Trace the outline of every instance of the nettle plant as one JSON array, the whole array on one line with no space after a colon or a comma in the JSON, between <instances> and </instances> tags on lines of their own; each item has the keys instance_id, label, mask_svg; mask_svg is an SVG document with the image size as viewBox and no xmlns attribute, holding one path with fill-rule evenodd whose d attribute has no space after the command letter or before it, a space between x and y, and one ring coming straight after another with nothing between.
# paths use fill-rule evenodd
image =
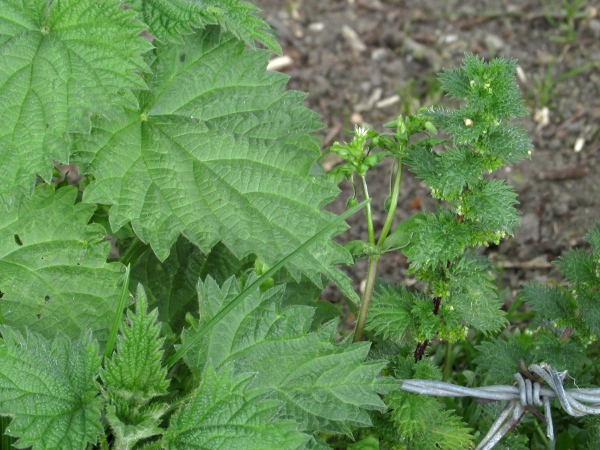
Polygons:
<instances>
[{"instance_id":1,"label":"nettle plant","mask_svg":"<svg viewBox=\"0 0 600 450\"><path fill-rule=\"evenodd\" d=\"M461 68L443 72L441 79L451 97L467 101L459 110L431 109L394 121L388 134L358 128L351 142L331 148L346 161L326 175L319 165L318 116L301 105L305 94L285 90L286 75L265 72L269 51L281 51L267 24L260 20L255 7L237 0L185 2L146 0L123 3L116 0L8 1L0 3L0 198L0 408L3 448L65 449L238 448L248 449L355 448L468 448L476 438L465 419L445 409L442 401L399 392L401 378L434 378L439 374L433 357L444 342L466 345L470 328L488 334L506 325L488 262L471 250L511 234L517 225L514 190L485 174L527 156L531 146L523 131L506 121L525 113L513 76L516 62L497 58L488 64L469 54ZM419 214L394 226L404 164L427 184L441 203L437 212ZM385 158L394 160L386 223L375 240L366 173ZM411 271L428 286L422 293L375 282L379 258L396 250L408 256ZM361 305L353 338L338 339L339 308L318 298L327 281L333 281L350 301ZM340 193L333 181L358 178L365 198L359 205L354 197L347 212L338 216L321 209ZM365 207L369 240L341 246L330 239L347 228L343 221ZM339 267L363 256L370 259L366 290L361 300ZM54 167L76 163L81 179L73 186ZM445 130L447 137L435 137L436 127ZM569 327L583 320L578 312ZM453 406L466 415L470 407ZM255 49L256 40L269 50Z\"/></svg>"}]
</instances>

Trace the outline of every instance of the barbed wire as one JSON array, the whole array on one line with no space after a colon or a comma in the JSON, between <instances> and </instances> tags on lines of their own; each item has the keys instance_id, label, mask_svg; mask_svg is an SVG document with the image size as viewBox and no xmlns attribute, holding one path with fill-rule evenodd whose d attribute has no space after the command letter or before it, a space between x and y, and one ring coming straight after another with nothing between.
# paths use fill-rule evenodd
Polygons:
<instances>
[{"instance_id":1,"label":"barbed wire","mask_svg":"<svg viewBox=\"0 0 600 450\"><path fill-rule=\"evenodd\" d=\"M530 412L541 420L546 422L548 439L554 440L554 432L551 414L551 399L558 398L563 409L571 416L578 417L594 414L600 414L600 388L572 389L563 388L563 382L567 375L568 371L559 372L550 365L543 363L530 365L528 371L523 369L526 379L520 372L514 375L518 386L502 385L488 386L473 388L459 386L449 383L430 380L403 380L401 389L408 392L432 396L455 397L465 397L469 396L491 401L507 401L506 405L484 438L475 450L490 450L509 432L514 429L526 412ZM532 374L536 375L546 383L548 387L542 387ZM543 416L536 408L541 406L545 409Z\"/></svg>"}]
</instances>

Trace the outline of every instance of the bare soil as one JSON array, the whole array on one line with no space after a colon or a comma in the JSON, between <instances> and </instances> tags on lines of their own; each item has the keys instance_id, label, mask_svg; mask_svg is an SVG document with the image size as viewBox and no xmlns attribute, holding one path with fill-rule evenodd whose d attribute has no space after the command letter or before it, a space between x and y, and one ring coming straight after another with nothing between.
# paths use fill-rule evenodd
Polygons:
<instances>
[{"instance_id":1,"label":"bare soil","mask_svg":"<svg viewBox=\"0 0 600 450\"><path fill-rule=\"evenodd\" d=\"M531 114L520 121L535 144L531 159L499 172L519 193L521 226L514 237L484 251L498 263L509 302L523 282L534 279L544 281L557 276L552 262L571 246L585 246L584 235L600 216L600 20L597 3L588 0L571 24L572 42L568 42L568 19L560 9L544 9L540 0L509 1L505 0L423 0L416 2L401 0L253 0L278 35L285 55L291 59L278 69L290 75L289 88L310 93L305 104L322 115L324 126L321 136L326 144L347 139L342 130L352 129L354 123L365 124L382 131L382 124L398 116L430 104L449 101L442 97L435 75L443 68L460 65L466 51L488 59L498 56L517 59L520 70L518 80ZM434 208L427 189L407 171L404 178L397 220L402 220L421 210ZM374 200L376 223L383 225L383 201L387 195L389 166L383 165L368 178L370 192ZM382 259L379 276L394 282L412 282L406 275L406 259L399 254ZM343 241L367 237L363 216L357 215L351 219L352 230L339 237ZM342 185L343 193L329 208L340 213L352 191L349 185ZM358 282L366 275L365 264L359 264L348 271ZM324 295L333 300L337 295L331 288ZM548 5L564 3L548 1Z\"/></svg>"}]
</instances>

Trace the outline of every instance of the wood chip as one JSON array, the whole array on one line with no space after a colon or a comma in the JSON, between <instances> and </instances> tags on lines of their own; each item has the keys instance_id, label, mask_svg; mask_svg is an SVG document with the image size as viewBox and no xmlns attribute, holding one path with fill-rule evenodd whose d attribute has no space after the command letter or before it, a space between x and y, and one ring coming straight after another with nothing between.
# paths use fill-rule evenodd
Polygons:
<instances>
[{"instance_id":1,"label":"wood chip","mask_svg":"<svg viewBox=\"0 0 600 450\"><path fill-rule=\"evenodd\" d=\"M367 46L365 44L361 39L355 30L346 25L342 26L342 35L348 43L353 50L359 53L363 52L363 51L367 50Z\"/></svg>"},{"instance_id":2,"label":"wood chip","mask_svg":"<svg viewBox=\"0 0 600 450\"><path fill-rule=\"evenodd\" d=\"M385 108L393 105L400 102L400 98L397 94L392 96L388 97L378 102L374 105L378 108Z\"/></svg>"}]
</instances>

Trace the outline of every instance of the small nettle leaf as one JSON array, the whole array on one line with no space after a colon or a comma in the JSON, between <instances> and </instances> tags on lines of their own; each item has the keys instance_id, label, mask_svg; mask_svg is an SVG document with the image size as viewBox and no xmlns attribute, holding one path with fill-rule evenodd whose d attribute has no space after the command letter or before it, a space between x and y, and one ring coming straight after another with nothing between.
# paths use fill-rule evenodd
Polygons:
<instances>
[{"instance_id":1,"label":"small nettle leaf","mask_svg":"<svg viewBox=\"0 0 600 450\"><path fill-rule=\"evenodd\" d=\"M593 228L588 233L585 238L592 245L593 253L596 258L600 252L600 222L596 222Z\"/></svg>"},{"instance_id":2,"label":"small nettle leaf","mask_svg":"<svg viewBox=\"0 0 600 450\"><path fill-rule=\"evenodd\" d=\"M413 294L403 286L398 290L392 286L381 286L373 292L372 302L367 319L366 327L386 339L401 340L415 327L414 320L411 311L414 303Z\"/></svg>"},{"instance_id":3,"label":"small nettle leaf","mask_svg":"<svg viewBox=\"0 0 600 450\"><path fill-rule=\"evenodd\" d=\"M529 157L532 150L532 143L528 136L526 131L518 126L512 126L505 123L501 123L498 125L494 125L484 137L481 141L481 149L488 152L492 156L497 156L506 164L513 164L518 162L525 158Z\"/></svg>"},{"instance_id":4,"label":"small nettle leaf","mask_svg":"<svg viewBox=\"0 0 600 450\"><path fill-rule=\"evenodd\" d=\"M130 91L146 87L138 72L148 70L141 56L152 46L139 36L145 25L135 19L135 12L122 9L120 1L73 0L24 2L15 0L2 1L0 12L0 105L0 173L0 194L12 194L17 186L29 191L33 188L36 173L49 182L52 171L52 160L67 163L69 159L69 132L89 132L91 114L100 114L112 119L122 118L123 107L136 107L137 101Z\"/></svg>"},{"instance_id":5,"label":"small nettle leaf","mask_svg":"<svg viewBox=\"0 0 600 450\"><path fill-rule=\"evenodd\" d=\"M461 322L468 326L472 326L483 332L499 331L506 323L505 314L501 309L502 303L498 297L494 275L490 272L489 261L479 256L471 253L467 253L452 265L449 271L449 277L450 305L459 315Z\"/></svg>"},{"instance_id":6,"label":"small nettle leaf","mask_svg":"<svg viewBox=\"0 0 600 450\"><path fill-rule=\"evenodd\" d=\"M413 232L415 237L410 245L401 251L409 258L410 270L414 272L420 269L428 269L435 268L442 261L450 261L462 254L465 248L472 240L472 233L468 226L456 220L456 216L449 211L442 211L436 214L432 213L425 213L422 218L419 218Z\"/></svg>"},{"instance_id":7,"label":"small nettle leaf","mask_svg":"<svg viewBox=\"0 0 600 450\"><path fill-rule=\"evenodd\" d=\"M140 110L128 112L125 125L98 119L91 135L79 140L77 159L83 163L83 171L94 173L96 178L84 192L84 201L111 205L110 220L112 229L118 229L130 220L136 233L144 242L149 242L160 260L164 260L177 237L182 234L206 253L220 240L240 259L253 252L271 266L297 248L330 222L333 215L320 209L334 197L339 190L323 177L309 175L311 167L319 155L319 148L311 132L321 127L316 114L302 107L303 94L283 90L286 80L285 75L265 72L268 54L264 51L245 51L243 43L211 26L205 31L186 36L182 45L159 45L153 67L155 74L149 95L145 95ZM349 278L333 265L352 262L350 253L326 238L291 260L287 268L297 280L303 272L316 284L322 286L322 274L336 282L349 297L356 299ZM333 232L340 233L345 227L341 226Z\"/></svg>"},{"instance_id":8,"label":"small nettle leaf","mask_svg":"<svg viewBox=\"0 0 600 450\"><path fill-rule=\"evenodd\" d=\"M83 330L91 330L100 342L106 341L110 327L116 311L124 269L120 263L106 263L111 244L105 238L105 231L100 224L88 224L96 206L82 203L74 204L77 194L77 188L67 187L54 191L51 186L41 185L36 188L34 196L30 199L22 195L0 213L0 289L4 294L0 303L4 323L21 329L27 327L51 339L59 330L75 340Z\"/></svg>"},{"instance_id":9,"label":"small nettle leaf","mask_svg":"<svg viewBox=\"0 0 600 450\"><path fill-rule=\"evenodd\" d=\"M514 205L518 204L517 195L513 187L505 184L504 180L490 179L492 180L483 180L466 192L460 203L462 207L462 213L465 219L475 222L476 226L485 231L501 232L512 235L515 229L519 226L518 213Z\"/></svg>"},{"instance_id":10,"label":"small nettle leaf","mask_svg":"<svg viewBox=\"0 0 600 450\"><path fill-rule=\"evenodd\" d=\"M367 410L380 410L386 407L376 393L388 389L387 380L376 376L386 364L378 361L364 362L369 349L369 343L336 345L333 340L336 323L330 322L316 331L310 331L315 308L300 305L284 308L280 306L283 287L279 286L262 293L257 289L221 321L197 347L186 355L185 360L193 368L202 370L209 363L218 370L231 365L237 373L250 373L255 374L248 388L253 391L264 393L271 392L271 397L284 403L283 416L300 424L300 430L326 430L349 433L349 426L367 426L371 424ZM208 278L204 283L199 283L200 317L207 321L240 292L239 284L232 277L220 289L212 279ZM192 337L188 332L182 336L183 344Z\"/></svg>"},{"instance_id":11,"label":"small nettle leaf","mask_svg":"<svg viewBox=\"0 0 600 450\"><path fill-rule=\"evenodd\" d=\"M164 338L160 338L160 325L157 321L158 309L147 312L148 302L143 286L138 285L136 298L135 313L130 310L127 311L127 317L122 325L115 352L112 359L106 362L102 375L105 389L112 391L127 400L131 400L138 404L144 404L154 397L166 394L169 382L166 378L167 368L162 366L162 360L164 352L162 348Z\"/></svg>"},{"instance_id":12,"label":"small nettle leaf","mask_svg":"<svg viewBox=\"0 0 600 450\"><path fill-rule=\"evenodd\" d=\"M85 333L73 342L61 333L57 333L51 342L40 335L28 331L25 335L3 324L0 328L3 338L0 342L0 414L14 417L5 433L20 439L15 444L17 448L52 449L85 449L89 443L96 444L97 435L103 433L100 415L101 400L96 381L101 362L97 342L93 341L90 333Z\"/></svg>"},{"instance_id":13,"label":"small nettle leaf","mask_svg":"<svg viewBox=\"0 0 600 450\"><path fill-rule=\"evenodd\" d=\"M249 261L239 260L223 244L219 243L213 247L208 255L203 254L198 247L183 237L180 237L170 250L169 255L164 261L160 261L153 252L146 252L137 262L131 272L131 282L134 287L138 282L143 284L148 297L149 306L158 308L158 319L175 333L179 334L184 326L186 313L197 310L197 285L198 279L205 279L209 273L218 283L223 283L226 279L239 272L247 265Z\"/></svg>"},{"instance_id":14,"label":"small nettle leaf","mask_svg":"<svg viewBox=\"0 0 600 450\"><path fill-rule=\"evenodd\" d=\"M275 449L303 449L312 436L299 431L296 423L278 418L282 403L273 399L265 399L264 395L253 394L247 389L253 378L253 374L234 375L230 367L217 371L209 364L204 371L201 383L191 400L175 413L169 422L169 427L164 436L164 444L167 449L241 449L254 450L270 448Z\"/></svg>"},{"instance_id":15,"label":"small nettle leaf","mask_svg":"<svg viewBox=\"0 0 600 450\"><path fill-rule=\"evenodd\" d=\"M515 59L496 58L487 63L481 58L467 53L460 68L445 69L439 77L450 97L457 99L465 99L468 105L476 111L486 110L491 114L501 119L507 119L511 117L519 117L529 114L524 106L515 78L517 63Z\"/></svg>"},{"instance_id":16,"label":"small nettle leaf","mask_svg":"<svg viewBox=\"0 0 600 450\"><path fill-rule=\"evenodd\" d=\"M385 397L391 410L391 416L398 434L405 443L409 443L420 449L464 450L471 447L472 439L471 430L461 421L459 417L444 409L443 403L437 398L404 392L395 392Z\"/></svg>"},{"instance_id":17,"label":"small nettle leaf","mask_svg":"<svg viewBox=\"0 0 600 450\"><path fill-rule=\"evenodd\" d=\"M257 40L274 52L281 53L281 48L274 36L270 26L257 15L261 11L252 4L238 0L134 0L132 7L141 13L144 21L149 27L149 31L160 40L181 41L181 34L191 34L195 28L203 28L207 25L218 25L238 38L253 48Z\"/></svg>"},{"instance_id":18,"label":"small nettle leaf","mask_svg":"<svg viewBox=\"0 0 600 450\"><path fill-rule=\"evenodd\" d=\"M513 336L509 336L508 341L497 339L483 342L476 347L477 353L474 359L474 363L490 384L506 384L514 382L514 374L520 371L518 362L521 358L527 368L530 364L542 362L535 359L534 352L532 348L523 340Z\"/></svg>"},{"instance_id":19,"label":"small nettle leaf","mask_svg":"<svg viewBox=\"0 0 600 450\"><path fill-rule=\"evenodd\" d=\"M588 255L586 251L582 249L570 249L559 257L558 261L554 263L558 265L560 271L570 283L592 286L596 285L600 287L600 279L597 274L595 265L592 257Z\"/></svg>"},{"instance_id":20,"label":"small nettle leaf","mask_svg":"<svg viewBox=\"0 0 600 450\"><path fill-rule=\"evenodd\" d=\"M555 320L566 319L576 316L577 308L575 299L567 292L559 287L546 285L536 282L532 282L526 284L520 292L520 296L536 313L539 317L554 321Z\"/></svg>"}]
</instances>

